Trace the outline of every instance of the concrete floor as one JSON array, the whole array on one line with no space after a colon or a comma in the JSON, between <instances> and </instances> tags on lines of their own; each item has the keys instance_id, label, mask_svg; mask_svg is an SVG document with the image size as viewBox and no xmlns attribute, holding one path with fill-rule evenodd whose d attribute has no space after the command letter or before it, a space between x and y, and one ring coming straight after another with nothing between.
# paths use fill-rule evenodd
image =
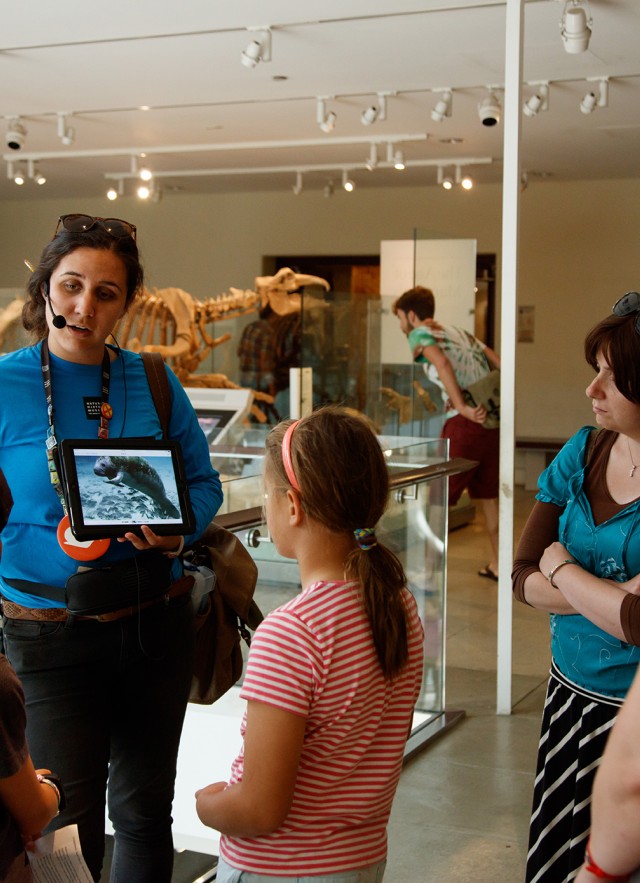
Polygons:
<instances>
[{"instance_id":1,"label":"concrete floor","mask_svg":"<svg viewBox=\"0 0 640 883\"><path fill-rule=\"evenodd\" d=\"M446 708L466 710L466 718L409 762L401 778L389 827L389 859L384 883L516 883L523 880L530 808L540 724L550 658L548 617L516 602L513 609L513 713L507 717L495 714L496 676L497 584L475 575L486 559L486 545L480 519L476 522L449 534L446 671ZM514 532L519 535L532 504L533 493L517 489Z\"/></svg>"},{"instance_id":2,"label":"concrete floor","mask_svg":"<svg viewBox=\"0 0 640 883\"><path fill-rule=\"evenodd\" d=\"M465 710L465 718L413 758L403 770L389 826L389 854L385 883L516 883L523 880L530 806L541 715L550 657L548 617L516 602L513 609L513 714L499 717L495 712L496 678L497 584L475 574L487 561L487 546L480 515L476 522L453 531L449 538L446 667L446 708ZM184 853L177 855L172 883L191 883L211 867L211 858L203 855ZM517 488L515 503L515 528L516 542L532 504L534 493ZM108 880L108 867L102 879Z\"/></svg>"}]
</instances>

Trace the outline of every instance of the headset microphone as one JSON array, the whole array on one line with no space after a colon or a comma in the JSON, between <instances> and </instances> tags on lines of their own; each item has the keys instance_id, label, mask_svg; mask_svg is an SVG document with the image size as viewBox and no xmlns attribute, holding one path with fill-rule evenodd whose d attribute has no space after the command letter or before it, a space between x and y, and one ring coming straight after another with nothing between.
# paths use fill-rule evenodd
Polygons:
<instances>
[{"instance_id":1,"label":"headset microphone","mask_svg":"<svg viewBox=\"0 0 640 883\"><path fill-rule=\"evenodd\" d=\"M62 329L68 324L64 316L55 313L53 309L49 292L49 288L48 283L44 283L44 288L45 296L47 300L52 316L52 322L53 326L57 329Z\"/></svg>"}]
</instances>

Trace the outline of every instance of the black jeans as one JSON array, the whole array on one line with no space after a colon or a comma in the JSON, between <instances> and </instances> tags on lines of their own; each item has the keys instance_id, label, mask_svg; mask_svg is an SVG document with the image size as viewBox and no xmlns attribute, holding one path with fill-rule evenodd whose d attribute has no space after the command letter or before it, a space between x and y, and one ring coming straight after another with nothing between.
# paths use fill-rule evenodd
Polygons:
<instances>
[{"instance_id":1,"label":"black jeans","mask_svg":"<svg viewBox=\"0 0 640 883\"><path fill-rule=\"evenodd\" d=\"M191 680L195 632L192 602L188 595L167 604L162 603L112 623L77 621L72 625L4 619L6 654L21 679L27 700L27 739L36 768L49 768L61 776L67 797L67 808L46 830L77 822L83 855L95 880L99 880L104 854L105 802L108 778L108 807L116 838L110 883L170 883L173 863L172 805L178 748Z\"/></svg>"}]
</instances>

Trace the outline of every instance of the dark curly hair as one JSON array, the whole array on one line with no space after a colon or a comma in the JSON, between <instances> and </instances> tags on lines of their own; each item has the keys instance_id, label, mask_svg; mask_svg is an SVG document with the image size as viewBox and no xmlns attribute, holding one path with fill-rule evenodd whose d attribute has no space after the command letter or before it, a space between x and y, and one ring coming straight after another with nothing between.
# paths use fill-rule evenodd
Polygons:
<instances>
[{"instance_id":1,"label":"dark curly hair","mask_svg":"<svg viewBox=\"0 0 640 883\"><path fill-rule=\"evenodd\" d=\"M427 319L433 319L435 311L435 298L431 289L421 286L417 286L405 292L392 304L392 310L395 316L399 309L406 313L413 311L421 321Z\"/></svg>"},{"instance_id":2,"label":"dark curly hair","mask_svg":"<svg viewBox=\"0 0 640 883\"><path fill-rule=\"evenodd\" d=\"M131 236L116 238L98 225L86 231L80 232L69 232L64 229L47 244L43 250L38 264L27 284L28 299L23 309L22 316L22 324L35 340L44 339L48 333L45 301L42 295L44 283L48 285L52 274L62 259L79 248L88 248L113 252L120 258L124 266L127 280L126 303L127 308L143 286L144 276L136 243Z\"/></svg>"}]
</instances>

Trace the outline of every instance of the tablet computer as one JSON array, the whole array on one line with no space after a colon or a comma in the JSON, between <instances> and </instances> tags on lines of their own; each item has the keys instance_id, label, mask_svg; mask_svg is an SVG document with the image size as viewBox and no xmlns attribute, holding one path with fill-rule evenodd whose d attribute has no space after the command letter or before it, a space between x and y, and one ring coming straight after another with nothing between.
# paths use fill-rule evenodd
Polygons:
<instances>
[{"instance_id":1,"label":"tablet computer","mask_svg":"<svg viewBox=\"0 0 640 883\"><path fill-rule=\"evenodd\" d=\"M179 442L164 440L119 438L106 440L65 439L60 444L62 470L72 532L78 540L123 536L127 531L141 534L140 526L145 523L158 535L192 534L196 526L189 499L187 482Z\"/></svg>"}]
</instances>

